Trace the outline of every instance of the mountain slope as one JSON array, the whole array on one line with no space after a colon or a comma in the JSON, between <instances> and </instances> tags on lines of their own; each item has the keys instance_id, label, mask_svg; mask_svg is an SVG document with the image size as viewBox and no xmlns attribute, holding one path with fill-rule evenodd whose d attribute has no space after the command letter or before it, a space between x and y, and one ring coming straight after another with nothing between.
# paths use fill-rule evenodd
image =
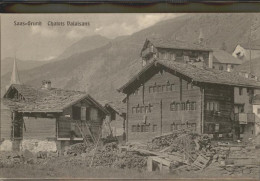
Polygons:
<instances>
[{"instance_id":1,"label":"mountain slope","mask_svg":"<svg viewBox=\"0 0 260 181\"><path fill-rule=\"evenodd\" d=\"M17 59L16 58L17 65L21 71L24 70L26 70L34 68L42 65L48 63L47 61L30 61L32 60L25 61ZM11 72L13 67L13 63L14 59L9 57L10 58L6 58L2 60L1 61L1 76L7 73L7 72Z\"/></svg>"},{"instance_id":2,"label":"mountain slope","mask_svg":"<svg viewBox=\"0 0 260 181\"><path fill-rule=\"evenodd\" d=\"M71 55L87 51L95 49L103 46L107 44L110 40L107 38L100 35L94 35L96 36L85 37L79 41L76 42L64 50L64 52L56 59L64 59L70 57Z\"/></svg>"},{"instance_id":3,"label":"mountain slope","mask_svg":"<svg viewBox=\"0 0 260 181\"><path fill-rule=\"evenodd\" d=\"M20 76L21 80L30 84L39 86L42 79L51 79L54 87L61 87L69 89L84 90L100 99L120 99L123 97L117 93L116 89L123 85L131 76L141 69L140 51L146 38L153 37L160 37L170 39L177 39L194 42L198 40L200 28L204 34L205 40L210 47L221 47L224 41L227 47L227 51L232 52L237 43L246 40L249 32L249 21L253 16L257 16L260 20L259 15L251 14L189 14L187 15L178 17L174 19L163 21L155 25L130 35L116 40L112 40L107 44L101 47L73 55L67 58L38 67L28 71L23 71ZM6 80L8 80L10 75L6 74L2 79L2 84L6 84Z\"/></svg>"}]
</instances>

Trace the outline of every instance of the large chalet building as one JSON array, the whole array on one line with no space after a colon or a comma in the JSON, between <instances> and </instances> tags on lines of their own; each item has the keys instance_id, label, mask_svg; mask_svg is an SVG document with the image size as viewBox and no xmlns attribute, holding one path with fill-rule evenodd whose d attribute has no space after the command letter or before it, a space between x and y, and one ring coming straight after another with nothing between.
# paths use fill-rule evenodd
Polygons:
<instances>
[{"instance_id":1,"label":"large chalet building","mask_svg":"<svg viewBox=\"0 0 260 181\"><path fill-rule=\"evenodd\" d=\"M127 106L126 127L126 136L128 141L148 140L155 136L181 129L191 129L200 134L211 134L216 138L240 138L242 119L246 120L246 122L254 122L251 102L255 89L260 89L260 82L239 75L235 73L213 69L213 52L200 44L191 44L180 42L154 39L145 41L144 46L141 52L143 69L118 90L127 95L126 102Z\"/></svg>"}]
</instances>

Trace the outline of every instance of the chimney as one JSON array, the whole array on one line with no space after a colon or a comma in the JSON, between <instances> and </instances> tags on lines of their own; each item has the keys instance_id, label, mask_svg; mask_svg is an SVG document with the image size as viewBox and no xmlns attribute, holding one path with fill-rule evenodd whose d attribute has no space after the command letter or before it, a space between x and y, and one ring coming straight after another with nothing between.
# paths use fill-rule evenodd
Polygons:
<instances>
[{"instance_id":1,"label":"chimney","mask_svg":"<svg viewBox=\"0 0 260 181\"><path fill-rule=\"evenodd\" d=\"M42 89L50 89L51 87L51 81L49 80L43 80L42 83Z\"/></svg>"}]
</instances>

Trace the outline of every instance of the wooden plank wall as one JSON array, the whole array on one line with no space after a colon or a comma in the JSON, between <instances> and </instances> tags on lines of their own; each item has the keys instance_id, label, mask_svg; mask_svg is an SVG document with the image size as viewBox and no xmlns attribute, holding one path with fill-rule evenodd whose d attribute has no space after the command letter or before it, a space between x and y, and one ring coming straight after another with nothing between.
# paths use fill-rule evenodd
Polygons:
<instances>
[{"instance_id":1,"label":"wooden plank wall","mask_svg":"<svg viewBox=\"0 0 260 181\"><path fill-rule=\"evenodd\" d=\"M0 140L5 139L11 139L12 133L12 117L11 119L12 113L9 108L8 108L1 103L1 110L0 115L1 113L0 128Z\"/></svg>"},{"instance_id":2,"label":"wooden plank wall","mask_svg":"<svg viewBox=\"0 0 260 181\"><path fill-rule=\"evenodd\" d=\"M56 137L56 119L54 118L38 118L28 117L30 118L24 117L24 121L25 125L23 131L23 139L37 139L42 140L51 139L55 139Z\"/></svg>"},{"instance_id":3,"label":"wooden plank wall","mask_svg":"<svg viewBox=\"0 0 260 181\"><path fill-rule=\"evenodd\" d=\"M187 90L187 81L165 70L161 73L159 72L154 75L146 81L139 87L139 91L134 93L129 94L128 113L128 141L148 140L154 136L173 131L171 127L173 123L177 124L196 123L197 129L201 126L199 125L201 118L201 95L199 87L195 86L191 89ZM187 100L196 102L196 110L170 111L170 104L173 102L184 102L189 101ZM153 92L149 91L150 87L157 85L158 86L166 85L169 80L169 84L174 84L174 90L170 91ZM134 125L143 124L145 115L147 116L146 120L147 124L150 124L148 132L137 132L132 130ZM151 105L151 112L146 113L145 114L143 110L142 113L136 113L132 110L139 104L141 106L147 106ZM153 125L157 125L157 129L153 130Z\"/></svg>"},{"instance_id":4,"label":"wooden plank wall","mask_svg":"<svg viewBox=\"0 0 260 181\"><path fill-rule=\"evenodd\" d=\"M205 90L204 119L204 133L212 134L215 133L219 133L219 134L232 132L231 131L232 127L232 122L231 117L234 110L234 98L233 87L229 86L211 85L207 84L207 86L205 86ZM215 114L214 115L212 111L207 110L207 102L211 102L213 101L219 103L219 114ZM213 128L215 124L219 124L219 131L217 132L213 129L210 128L210 126Z\"/></svg>"}]
</instances>

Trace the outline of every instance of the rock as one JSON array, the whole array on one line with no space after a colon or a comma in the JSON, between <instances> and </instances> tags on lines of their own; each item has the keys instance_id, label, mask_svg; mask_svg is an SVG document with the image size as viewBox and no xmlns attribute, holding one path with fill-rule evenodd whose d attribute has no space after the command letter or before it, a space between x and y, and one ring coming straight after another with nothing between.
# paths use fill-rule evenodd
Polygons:
<instances>
[{"instance_id":1,"label":"rock","mask_svg":"<svg viewBox=\"0 0 260 181\"><path fill-rule=\"evenodd\" d=\"M31 159L27 160L27 163L30 164L34 164L38 161L34 158L29 158Z\"/></svg>"},{"instance_id":2,"label":"rock","mask_svg":"<svg viewBox=\"0 0 260 181\"><path fill-rule=\"evenodd\" d=\"M23 153L23 158L24 156L25 161L27 161L32 158L34 157L33 153L26 149Z\"/></svg>"},{"instance_id":3,"label":"rock","mask_svg":"<svg viewBox=\"0 0 260 181\"><path fill-rule=\"evenodd\" d=\"M250 174L251 173L251 169L249 168L244 168L242 171L243 174Z\"/></svg>"},{"instance_id":4,"label":"rock","mask_svg":"<svg viewBox=\"0 0 260 181\"><path fill-rule=\"evenodd\" d=\"M83 158L87 157L87 153L82 153L81 156Z\"/></svg>"}]
</instances>

